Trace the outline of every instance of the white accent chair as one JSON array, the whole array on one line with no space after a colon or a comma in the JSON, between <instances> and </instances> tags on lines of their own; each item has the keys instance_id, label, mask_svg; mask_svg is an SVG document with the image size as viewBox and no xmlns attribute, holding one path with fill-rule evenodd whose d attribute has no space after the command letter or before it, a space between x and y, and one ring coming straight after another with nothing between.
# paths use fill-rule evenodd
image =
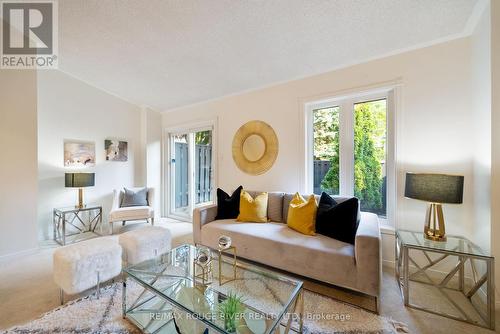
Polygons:
<instances>
[{"instance_id":1,"label":"white accent chair","mask_svg":"<svg viewBox=\"0 0 500 334\"><path fill-rule=\"evenodd\" d=\"M115 189L113 192L113 202L111 210L109 215L108 220L111 226L111 234L113 234L113 223L117 221L122 221L122 226L124 226L127 221L143 220L150 221L152 226L154 223L154 210L152 206L154 202L154 188L147 188L147 196L148 206L139 206L121 207L122 200L124 195L124 189L119 190ZM136 191L144 188L129 188L132 190Z\"/></svg>"}]
</instances>

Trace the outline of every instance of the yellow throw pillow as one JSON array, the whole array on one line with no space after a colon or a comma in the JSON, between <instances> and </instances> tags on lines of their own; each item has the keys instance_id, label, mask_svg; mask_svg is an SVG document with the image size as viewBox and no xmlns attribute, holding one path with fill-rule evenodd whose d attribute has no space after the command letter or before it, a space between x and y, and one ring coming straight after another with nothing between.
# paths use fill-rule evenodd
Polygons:
<instances>
[{"instance_id":1,"label":"yellow throw pillow","mask_svg":"<svg viewBox=\"0 0 500 334\"><path fill-rule=\"evenodd\" d=\"M303 234L308 235L315 235L315 225L316 221L317 205L314 195L311 195L307 201L297 192L291 201L290 201L287 219L287 226Z\"/></svg>"},{"instance_id":2,"label":"yellow throw pillow","mask_svg":"<svg viewBox=\"0 0 500 334\"><path fill-rule=\"evenodd\" d=\"M240 196L240 201L239 214L236 221L244 222L268 222L267 212L268 198L268 193L264 192L258 195L254 198L247 192L244 190L242 190Z\"/></svg>"}]
</instances>

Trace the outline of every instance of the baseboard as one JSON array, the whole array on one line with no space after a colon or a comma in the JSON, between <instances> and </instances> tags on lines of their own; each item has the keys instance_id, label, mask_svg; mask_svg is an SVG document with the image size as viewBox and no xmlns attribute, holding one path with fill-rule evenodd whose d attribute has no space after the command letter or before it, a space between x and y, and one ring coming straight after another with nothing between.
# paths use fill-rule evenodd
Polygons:
<instances>
[{"instance_id":1,"label":"baseboard","mask_svg":"<svg viewBox=\"0 0 500 334\"><path fill-rule=\"evenodd\" d=\"M0 256L0 262L1 262L14 259L18 257L29 255L33 254L39 251L41 249L38 247L30 249L29 249L18 252L7 254Z\"/></svg>"}]
</instances>

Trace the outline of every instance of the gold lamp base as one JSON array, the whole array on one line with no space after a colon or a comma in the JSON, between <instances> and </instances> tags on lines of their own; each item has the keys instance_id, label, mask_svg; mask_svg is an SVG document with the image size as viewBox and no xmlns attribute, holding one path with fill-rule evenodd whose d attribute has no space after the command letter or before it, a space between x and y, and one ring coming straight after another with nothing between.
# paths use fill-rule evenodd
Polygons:
<instances>
[{"instance_id":1,"label":"gold lamp base","mask_svg":"<svg viewBox=\"0 0 500 334\"><path fill-rule=\"evenodd\" d=\"M85 205L83 203L83 188L79 188L78 191L78 204L74 206L77 207L75 208L81 209L85 207Z\"/></svg>"},{"instance_id":2,"label":"gold lamp base","mask_svg":"<svg viewBox=\"0 0 500 334\"><path fill-rule=\"evenodd\" d=\"M442 207L442 203L430 203L427 209L424 230L424 238L434 241L446 241L445 229L445 225Z\"/></svg>"}]
</instances>

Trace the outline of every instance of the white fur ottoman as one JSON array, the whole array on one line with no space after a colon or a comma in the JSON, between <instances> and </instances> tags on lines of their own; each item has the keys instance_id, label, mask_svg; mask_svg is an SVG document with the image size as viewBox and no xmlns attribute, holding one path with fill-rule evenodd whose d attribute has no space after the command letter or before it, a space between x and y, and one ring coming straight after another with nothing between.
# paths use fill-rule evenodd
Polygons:
<instances>
[{"instance_id":1,"label":"white fur ottoman","mask_svg":"<svg viewBox=\"0 0 500 334\"><path fill-rule=\"evenodd\" d=\"M157 255L163 254L171 250L171 234L168 229L156 226L149 226L139 229L130 231L119 235L119 242L123 249L123 260L129 265L134 264L154 258Z\"/></svg>"},{"instance_id":2,"label":"white fur ottoman","mask_svg":"<svg viewBox=\"0 0 500 334\"><path fill-rule=\"evenodd\" d=\"M61 289L61 305L64 301L64 292L68 294L77 294L93 287L97 285L97 294L99 298L99 287L100 283L108 280L120 275L122 267L122 249L116 237L102 237L81 242L56 249L53 255L53 265L54 279L56 283Z\"/></svg>"}]
</instances>

